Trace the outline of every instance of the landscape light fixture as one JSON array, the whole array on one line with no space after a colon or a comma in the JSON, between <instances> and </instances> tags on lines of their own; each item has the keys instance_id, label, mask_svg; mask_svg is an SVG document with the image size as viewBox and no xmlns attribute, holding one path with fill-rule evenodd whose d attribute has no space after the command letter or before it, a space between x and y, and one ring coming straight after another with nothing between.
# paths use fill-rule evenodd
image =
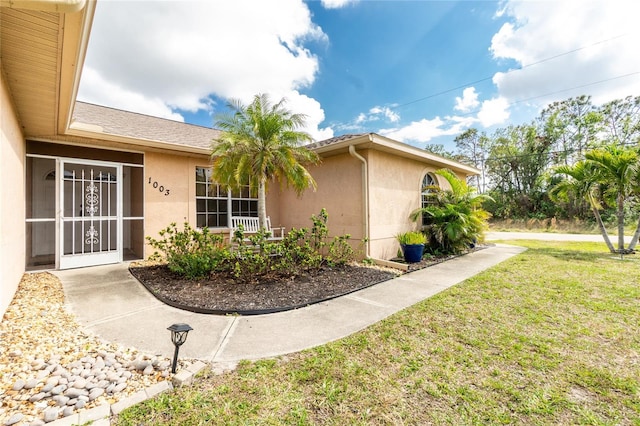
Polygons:
<instances>
[{"instance_id":1,"label":"landscape light fixture","mask_svg":"<svg viewBox=\"0 0 640 426\"><path fill-rule=\"evenodd\" d=\"M172 367L172 373L175 374L176 372L177 363L179 348L187 339L187 335L189 331L193 330L193 328L187 324L183 323L178 323L166 328L171 331L171 340L175 347L173 362Z\"/></svg>"}]
</instances>

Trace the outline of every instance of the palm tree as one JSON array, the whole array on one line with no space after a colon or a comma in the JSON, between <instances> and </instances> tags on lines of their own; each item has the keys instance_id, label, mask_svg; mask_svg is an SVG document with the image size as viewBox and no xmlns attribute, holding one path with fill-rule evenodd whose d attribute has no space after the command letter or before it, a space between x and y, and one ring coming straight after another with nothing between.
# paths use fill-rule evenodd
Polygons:
<instances>
[{"instance_id":1,"label":"palm tree","mask_svg":"<svg viewBox=\"0 0 640 426\"><path fill-rule=\"evenodd\" d=\"M636 203L640 204L640 161L635 165L635 170L633 174L632 185L632 190L636 197ZM639 213L636 229L632 238L629 245L629 250L634 250L637 243L640 238L640 215Z\"/></svg>"},{"instance_id":2,"label":"palm tree","mask_svg":"<svg viewBox=\"0 0 640 426\"><path fill-rule=\"evenodd\" d=\"M568 201L572 196L576 199L585 199L591 208L597 223L599 229L607 246L612 253L615 253L615 249L611 242L598 209L602 207L599 201L600 186L595 178L594 165L591 163L583 160L571 165L562 165L555 168L556 173L568 176L568 178L561 181L549 191L549 195L552 200L559 201Z\"/></svg>"},{"instance_id":3,"label":"palm tree","mask_svg":"<svg viewBox=\"0 0 640 426\"><path fill-rule=\"evenodd\" d=\"M602 149L598 149L590 151L585 154L586 161L591 162L594 166L595 178L605 186L603 194L605 200L609 205L616 206L617 210L618 245L618 251L621 253L625 252L624 233L624 204L627 199L634 194L637 186L635 180L635 174L639 161L637 152L631 149L622 147L615 145L611 145ZM631 246L629 250L634 250Z\"/></svg>"},{"instance_id":4,"label":"palm tree","mask_svg":"<svg viewBox=\"0 0 640 426\"><path fill-rule=\"evenodd\" d=\"M258 214L260 226L264 228L266 221L266 183L273 179L283 182L292 187L299 195L307 188L316 188L316 183L304 165L319 163L317 154L303 147L301 143L313 141L309 134L300 130L305 124L306 116L302 114L295 114L283 107L287 100L283 99L272 105L267 94L257 94L249 106L244 105L238 100L231 100L228 104L231 112L219 116L215 124L222 132L219 138L215 139L212 144L212 177L225 188L237 188L248 183L253 194L257 189L258 201Z\"/></svg>"},{"instance_id":5,"label":"palm tree","mask_svg":"<svg viewBox=\"0 0 640 426\"><path fill-rule=\"evenodd\" d=\"M435 185L425 188L433 201L428 206L414 210L410 216L410 220L417 221L425 217L423 231L427 233L431 245L435 245L446 252L458 252L466 248L475 241L479 240L486 225L486 220L490 215L481 208L483 201L492 199L488 195L476 193L475 187L471 187L464 181L460 179L451 171L447 169L442 169L434 172L446 179L451 188L445 190Z\"/></svg>"},{"instance_id":6,"label":"palm tree","mask_svg":"<svg viewBox=\"0 0 640 426\"><path fill-rule=\"evenodd\" d=\"M556 172L569 176L568 180L562 181L551 190L551 195L557 199L566 199L569 194L586 199L590 205L607 246L612 253L624 253L633 251L640 235L640 218L636 231L629 247L625 249L624 238L624 204L631 196L640 196L640 167L638 154L635 150L614 145L610 145L604 148L592 150L585 154L585 159L572 166L563 166L556 168ZM599 202L600 198L608 205L616 208L618 239L618 248L616 249L611 243L599 213L601 206Z\"/></svg>"}]
</instances>

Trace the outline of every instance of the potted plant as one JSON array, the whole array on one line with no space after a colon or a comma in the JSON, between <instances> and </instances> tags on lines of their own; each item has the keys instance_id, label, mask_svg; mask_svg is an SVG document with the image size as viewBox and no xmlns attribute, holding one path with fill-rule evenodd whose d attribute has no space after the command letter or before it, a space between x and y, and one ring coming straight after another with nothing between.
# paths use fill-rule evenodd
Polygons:
<instances>
[{"instance_id":1,"label":"potted plant","mask_svg":"<svg viewBox=\"0 0 640 426\"><path fill-rule=\"evenodd\" d=\"M396 237L401 246L405 261L409 263L413 263L420 262L422 258L426 242L426 237L423 233L416 231L408 231L397 235Z\"/></svg>"}]
</instances>

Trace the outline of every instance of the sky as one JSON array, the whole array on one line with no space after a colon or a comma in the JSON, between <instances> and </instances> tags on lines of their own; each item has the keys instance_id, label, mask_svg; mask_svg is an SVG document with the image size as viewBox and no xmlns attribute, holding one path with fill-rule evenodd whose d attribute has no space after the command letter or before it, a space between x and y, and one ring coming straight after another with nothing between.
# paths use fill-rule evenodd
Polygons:
<instances>
[{"instance_id":1,"label":"sky","mask_svg":"<svg viewBox=\"0 0 640 426\"><path fill-rule=\"evenodd\" d=\"M230 98L249 104L255 94L267 93L274 102L285 97L288 110L307 115L307 130L316 141L350 133L374 132L419 147L439 143L451 151L455 137L471 127L490 133L497 128L530 122L548 103L588 94L596 105L640 93L640 31L637 26L640 4L637 0L440 1L368 0L248 0L170 1L98 0L78 96L81 101L213 128L218 115L226 110Z\"/></svg>"}]
</instances>

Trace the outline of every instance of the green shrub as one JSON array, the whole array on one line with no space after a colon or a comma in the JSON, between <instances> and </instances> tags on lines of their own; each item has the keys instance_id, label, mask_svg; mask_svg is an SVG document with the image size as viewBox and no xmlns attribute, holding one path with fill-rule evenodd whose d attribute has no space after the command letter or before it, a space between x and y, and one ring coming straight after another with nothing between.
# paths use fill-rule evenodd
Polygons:
<instances>
[{"instance_id":1,"label":"green shrub","mask_svg":"<svg viewBox=\"0 0 640 426\"><path fill-rule=\"evenodd\" d=\"M223 243L223 237L219 234L212 234L207 227L199 230L193 228L185 221L183 230L178 230L176 223L172 223L166 228L158 232L161 238L157 239L149 237L145 238L156 251L149 259L154 260L164 260L171 271L189 278L203 278L215 270L223 269L229 257L228 248Z\"/></svg>"},{"instance_id":2,"label":"green shrub","mask_svg":"<svg viewBox=\"0 0 640 426\"><path fill-rule=\"evenodd\" d=\"M229 257L230 271L237 280L244 282L249 282L254 281L259 277L271 272L278 271L277 260L280 250L280 243L269 241L267 233L262 230L245 238L243 227L241 225L234 233L232 237L233 248L230 251Z\"/></svg>"},{"instance_id":3,"label":"green shrub","mask_svg":"<svg viewBox=\"0 0 640 426\"><path fill-rule=\"evenodd\" d=\"M401 245L413 245L426 244L426 236L422 232L412 231L401 233L396 235L396 238Z\"/></svg>"},{"instance_id":4,"label":"green shrub","mask_svg":"<svg viewBox=\"0 0 640 426\"><path fill-rule=\"evenodd\" d=\"M267 233L263 231L247 236L241 226L231 236L232 245L223 245L223 237L219 234L211 234L207 227L201 231L191 228L186 222L182 231L178 230L175 222L160 232L160 239L146 238L156 251L149 259L156 260L166 260L171 271L190 278L201 278L213 272L230 272L239 282L254 282L260 277L270 274L293 276L312 270L319 269L324 265L337 266L345 264L354 259L354 250L349 243L350 234L333 237L329 242L328 217L326 210L322 209L319 215L312 215L311 219L313 223L311 228L292 229L279 241L269 240Z\"/></svg>"},{"instance_id":5,"label":"green shrub","mask_svg":"<svg viewBox=\"0 0 640 426\"><path fill-rule=\"evenodd\" d=\"M263 275L271 273L281 275L294 276L309 271L318 269L325 265L336 266L343 265L354 259L354 251L349 242L350 234L336 236L329 242L328 215L326 210L322 209L319 215L311 215L312 228L291 229L281 241L271 241L267 239L267 235L261 232L246 238L241 228L236 233L233 237L234 248L231 253L230 260L234 277L241 281L252 281Z\"/></svg>"},{"instance_id":6,"label":"green shrub","mask_svg":"<svg viewBox=\"0 0 640 426\"><path fill-rule=\"evenodd\" d=\"M452 172L446 169L442 169L435 172L440 176L444 177L452 189L429 188L430 204L411 213L410 218L415 221L423 220L423 231L428 237L427 251L433 254L442 253L457 253L463 251L482 239L484 230L487 226L486 221L490 215L481 208L483 202L492 199L488 196L476 193L473 187L468 186L466 182L460 179Z\"/></svg>"}]
</instances>

